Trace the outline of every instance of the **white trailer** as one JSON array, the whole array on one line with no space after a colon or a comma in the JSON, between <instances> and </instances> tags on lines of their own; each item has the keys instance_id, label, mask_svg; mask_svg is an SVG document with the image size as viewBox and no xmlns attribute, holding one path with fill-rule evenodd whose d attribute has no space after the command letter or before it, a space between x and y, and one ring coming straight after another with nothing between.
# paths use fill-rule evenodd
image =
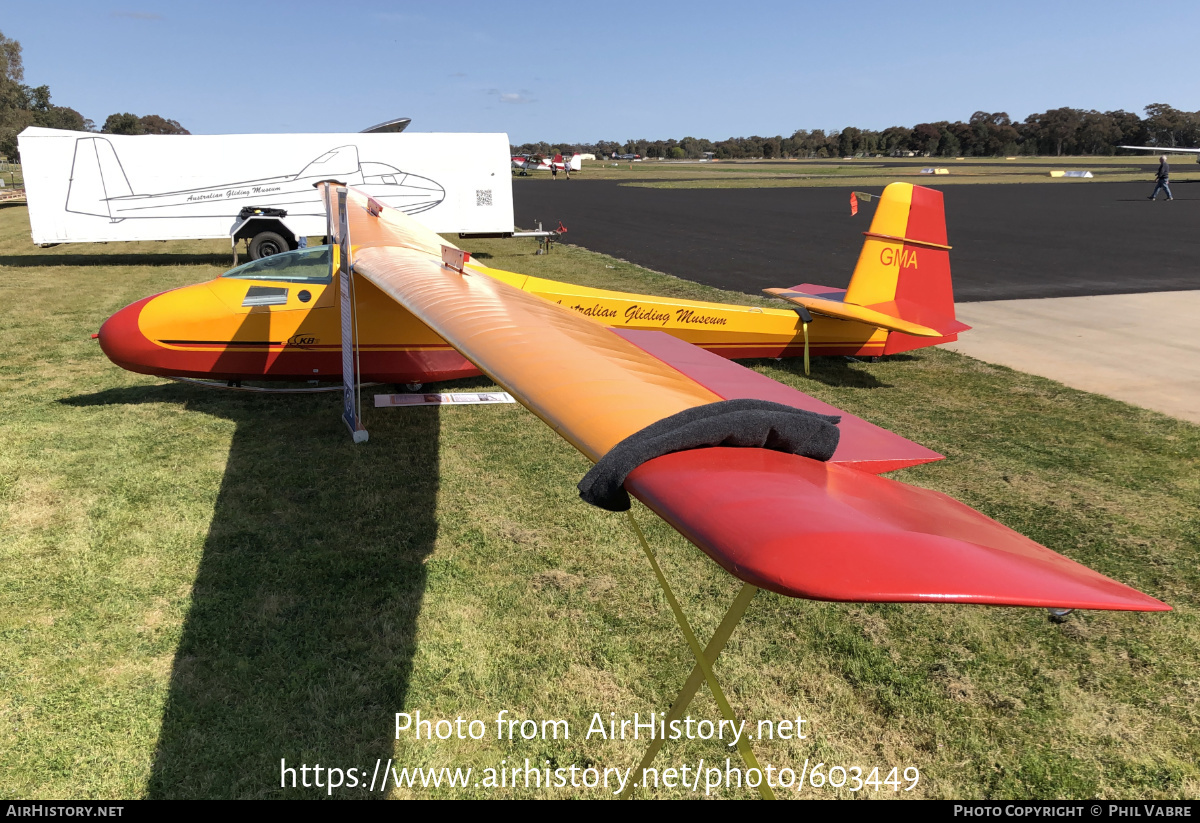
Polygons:
<instances>
[{"instance_id":1,"label":"white trailer","mask_svg":"<svg viewBox=\"0 0 1200 823\"><path fill-rule=\"evenodd\" d=\"M326 235L325 212L314 183L332 178L361 189L376 199L406 212L437 233L508 234L514 230L508 135L502 134L392 133L197 135L112 135L29 127L18 136L34 243L41 245L77 242L228 238L247 241L252 259L297 247L302 237Z\"/></svg>"}]
</instances>

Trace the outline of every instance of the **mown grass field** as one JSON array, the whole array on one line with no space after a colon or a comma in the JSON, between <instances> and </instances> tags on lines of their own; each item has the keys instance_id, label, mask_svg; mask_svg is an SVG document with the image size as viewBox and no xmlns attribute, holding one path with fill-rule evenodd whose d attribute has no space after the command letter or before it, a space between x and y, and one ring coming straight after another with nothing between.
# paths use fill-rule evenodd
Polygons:
<instances>
[{"instance_id":1,"label":"mown grass field","mask_svg":"<svg viewBox=\"0 0 1200 823\"><path fill-rule=\"evenodd\" d=\"M583 505L574 488L589 463L520 406L366 410L371 442L354 447L341 423L337 395L266 397L198 389L125 372L109 364L89 335L116 309L151 292L211 278L227 266L221 242L32 247L24 207L0 209L0 694L0 795L13 798L231 797L324 796L325 789L280 789L280 762L371 769L378 757L403 766L496 767L502 762L632 768L645 741L584 739L591 717L665 711L692 664L625 518ZM760 761L799 770L803 762L921 770L915 791L781 790L781 797L1195 798L1200 791L1200 635L1196 593L1200 570L1200 428L948 352L927 350L870 364L818 358L808 379L796 361L750 363L756 369L943 452L947 460L897 473L900 480L945 491L1060 552L1174 605L1168 614L1078 613L1055 625L1039 610L892 605L835 605L759 594L716 668L737 713L753 722L804 716L808 740L754 742ZM750 302L567 246L537 257L532 243L480 240L468 248L490 265L594 285ZM635 510L699 633L708 636L738 583L641 508ZM566 719L570 740L395 741L392 714L420 710L425 718ZM612 796L601 790L416 788L389 792L398 797ZM738 760L717 742L668 743L656 765ZM692 716L719 716L703 690ZM655 797L689 796L688 791L659 789ZM365 796L363 785L334 795Z\"/></svg>"},{"instance_id":2,"label":"mown grass field","mask_svg":"<svg viewBox=\"0 0 1200 823\"><path fill-rule=\"evenodd\" d=\"M723 161L700 163L693 161L584 161L583 171L576 174L577 179L620 180L631 186L654 188L744 188L876 185L883 179L931 180L938 184L989 183L1031 183L1088 184L1088 179L1049 177L1050 170L1091 170L1096 181L1153 181L1158 156L1148 153L1144 156L1092 157L940 158L884 158L801 160ZM1200 167L1193 156L1169 155L1173 180L1200 180ZM949 175L922 175L921 168L947 168ZM530 179L549 179L549 174L533 174Z\"/></svg>"}]
</instances>

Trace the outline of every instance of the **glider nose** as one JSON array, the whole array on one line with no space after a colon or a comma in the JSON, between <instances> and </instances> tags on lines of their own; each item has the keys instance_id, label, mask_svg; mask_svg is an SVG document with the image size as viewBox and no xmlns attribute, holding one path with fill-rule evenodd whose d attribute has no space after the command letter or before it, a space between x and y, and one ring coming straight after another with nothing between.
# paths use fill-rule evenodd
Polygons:
<instances>
[{"instance_id":1,"label":"glider nose","mask_svg":"<svg viewBox=\"0 0 1200 823\"><path fill-rule=\"evenodd\" d=\"M115 365L130 371L148 374L158 373L153 364L162 350L142 333L138 321L143 308L154 297L147 297L122 309L106 320L99 330L98 338L102 351Z\"/></svg>"},{"instance_id":2,"label":"glider nose","mask_svg":"<svg viewBox=\"0 0 1200 823\"><path fill-rule=\"evenodd\" d=\"M408 214L415 214L432 208L440 204L445 199L445 189L438 183L428 178L413 174L407 174L403 184L405 191L400 208Z\"/></svg>"}]
</instances>

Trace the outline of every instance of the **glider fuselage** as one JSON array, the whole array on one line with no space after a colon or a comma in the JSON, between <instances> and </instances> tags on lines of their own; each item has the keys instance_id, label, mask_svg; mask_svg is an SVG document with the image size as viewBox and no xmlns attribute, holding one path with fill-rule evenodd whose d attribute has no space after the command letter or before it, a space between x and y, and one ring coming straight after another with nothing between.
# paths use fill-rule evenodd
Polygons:
<instances>
[{"instance_id":1,"label":"glider fuselage","mask_svg":"<svg viewBox=\"0 0 1200 823\"><path fill-rule=\"evenodd\" d=\"M254 380L338 380L341 374L341 340L337 277L329 276L329 247L318 247L256 261L208 282L179 288L138 301L109 318L100 331L100 343L112 361L130 371L158 375ZM491 276L611 327L659 330L730 359L803 355L804 343L799 316L792 310L693 301L588 288L484 267L472 261L468 276ZM400 383L424 383L476 375L478 369L420 321L367 281L355 281L360 371L363 380ZM859 323L815 316L808 330L812 355L883 355L889 332ZM283 265L300 259L308 265Z\"/></svg>"}]
</instances>

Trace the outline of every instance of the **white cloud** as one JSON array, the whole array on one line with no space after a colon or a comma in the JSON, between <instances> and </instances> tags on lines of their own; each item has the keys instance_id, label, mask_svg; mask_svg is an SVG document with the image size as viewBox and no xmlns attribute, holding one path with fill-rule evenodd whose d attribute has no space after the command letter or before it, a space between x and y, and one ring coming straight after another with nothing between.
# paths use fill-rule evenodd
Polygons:
<instances>
[{"instance_id":1,"label":"white cloud","mask_svg":"<svg viewBox=\"0 0 1200 823\"><path fill-rule=\"evenodd\" d=\"M517 92L505 92L497 88L486 89L486 94L496 96L500 102L510 104L528 104L538 102L530 95L533 93L523 89Z\"/></svg>"}]
</instances>

